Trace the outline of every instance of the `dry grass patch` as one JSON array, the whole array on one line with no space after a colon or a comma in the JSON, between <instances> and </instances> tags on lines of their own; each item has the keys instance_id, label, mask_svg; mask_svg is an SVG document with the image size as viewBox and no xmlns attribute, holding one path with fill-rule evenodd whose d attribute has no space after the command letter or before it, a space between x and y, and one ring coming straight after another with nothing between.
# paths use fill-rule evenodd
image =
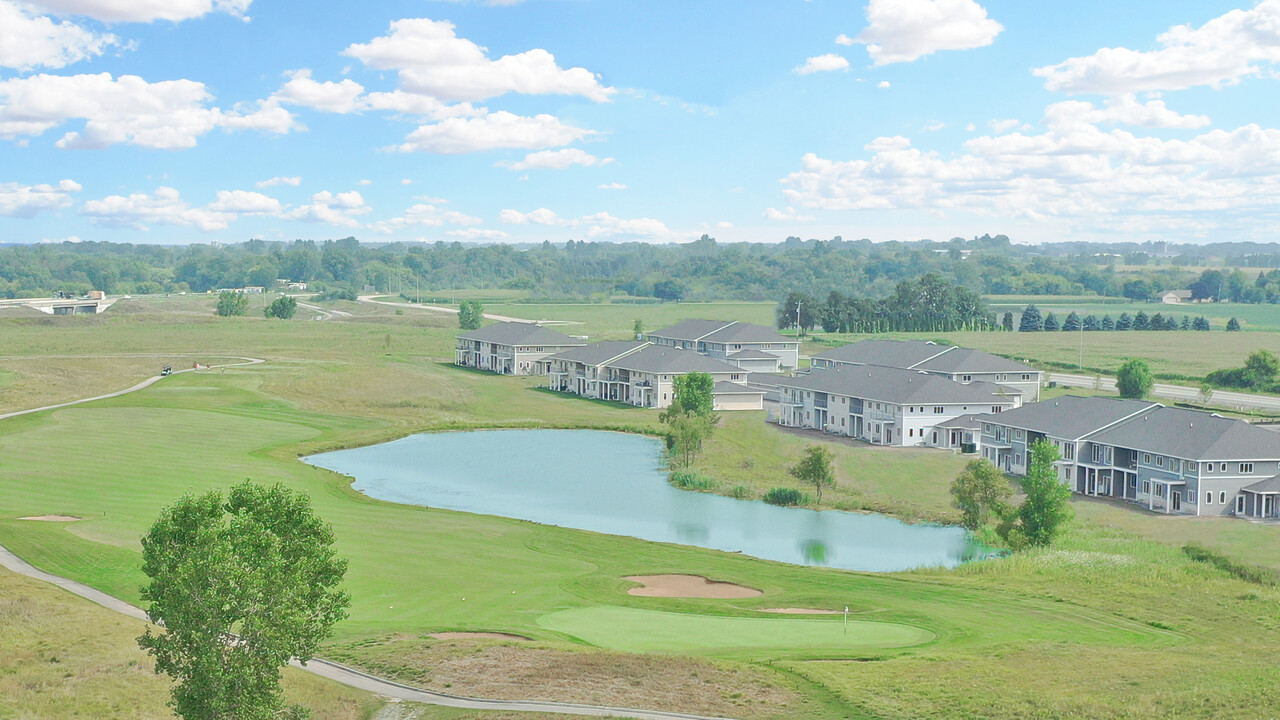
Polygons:
<instances>
[{"instance_id":1,"label":"dry grass patch","mask_svg":"<svg viewBox=\"0 0 1280 720\"><path fill-rule=\"evenodd\" d=\"M679 574L664 574L660 575L646 575L628 576L624 579L641 585L627 590L629 595L647 597L729 599L754 597L764 594L760 590L729 582L712 580L703 576Z\"/></svg>"},{"instance_id":2,"label":"dry grass patch","mask_svg":"<svg viewBox=\"0 0 1280 720\"><path fill-rule=\"evenodd\" d=\"M359 642L327 650L324 656L407 684L453 694L500 699L562 701L736 717L761 718L774 716L802 703L800 696L765 670L734 664L667 656L623 654L591 650L573 651L491 640L442 641L408 636L398 636Z\"/></svg>"}]
</instances>

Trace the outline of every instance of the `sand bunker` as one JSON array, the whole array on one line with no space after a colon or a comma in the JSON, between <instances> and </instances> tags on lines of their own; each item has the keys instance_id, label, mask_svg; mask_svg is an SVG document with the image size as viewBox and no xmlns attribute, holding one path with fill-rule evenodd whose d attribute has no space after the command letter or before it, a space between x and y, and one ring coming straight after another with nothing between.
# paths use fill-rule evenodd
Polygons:
<instances>
[{"instance_id":1,"label":"sand bunker","mask_svg":"<svg viewBox=\"0 0 1280 720\"><path fill-rule=\"evenodd\" d=\"M43 515L41 516L31 516L18 518L21 520L38 521L55 522L70 522L82 520L82 518L76 516L62 515Z\"/></svg>"},{"instance_id":2,"label":"sand bunker","mask_svg":"<svg viewBox=\"0 0 1280 720\"><path fill-rule=\"evenodd\" d=\"M808 608L801 608L790 607L786 608L764 608L759 611L780 614L809 615L840 615L842 611Z\"/></svg>"},{"instance_id":3,"label":"sand bunker","mask_svg":"<svg viewBox=\"0 0 1280 720\"><path fill-rule=\"evenodd\" d=\"M755 597L764 594L760 590L728 582L713 581L701 576L678 574L663 574L665 575L627 576L626 580L641 583L641 587L630 588L627 594L648 597L685 598L707 598L722 599Z\"/></svg>"},{"instance_id":4,"label":"sand bunker","mask_svg":"<svg viewBox=\"0 0 1280 720\"><path fill-rule=\"evenodd\" d=\"M508 633L494 632L442 632L429 634L433 639L448 640L484 639L513 640L528 641L530 638L520 635Z\"/></svg>"}]
</instances>

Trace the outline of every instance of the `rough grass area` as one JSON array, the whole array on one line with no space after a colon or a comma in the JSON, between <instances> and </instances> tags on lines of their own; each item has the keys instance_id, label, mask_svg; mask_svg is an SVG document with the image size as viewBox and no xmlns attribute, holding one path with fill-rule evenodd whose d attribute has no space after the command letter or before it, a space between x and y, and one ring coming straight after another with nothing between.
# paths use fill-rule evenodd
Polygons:
<instances>
[{"instance_id":1,"label":"rough grass area","mask_svg":"<svg viewBox=\"0 0 1280 720\"><path fill-rule=\"evenodd\" d=\"M138 648L135 638L142 633L143 624L99 607L48 584L24 578L0 568L0 717L36 720L62 720L69 717L171 720L174 716L167 706L169 678L155 675L150 658ZM290 701L311 706L313 720L359 720L371 717L382 703L374 697L298 671L287 670L284 684Z\"/></svg>"},{"instance_id":2,"label":"rough grass area","mask_svg":"<svg viewBox=\"0 0 1280 720\"><path fill-rule=\"evenodd\" d=\"M410 684L442 692L508 699L539 699L646 708L735 717L760 718L785 717L806 704L785 677L769 671L735 663L673 657L562 649L508 642L479 640L441 641L403 635L372 639L332 649L334 659Z\"/></svg>"}]
</instances>

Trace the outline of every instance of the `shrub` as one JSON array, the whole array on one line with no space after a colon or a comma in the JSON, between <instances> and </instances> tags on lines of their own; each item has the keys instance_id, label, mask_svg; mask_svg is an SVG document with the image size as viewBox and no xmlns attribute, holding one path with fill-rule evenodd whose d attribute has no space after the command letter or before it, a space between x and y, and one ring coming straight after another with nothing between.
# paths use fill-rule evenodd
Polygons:
<instances>
[{"instance_id":1,"label":"shrub","mask_svg":"<svg viewBox=\"0 0 1280 720\"><path fill-rule=\"evenodd\" d=\"M672 473L669 478L669 482L676 487L684 489L695 490L713 490L717 487L717 483L712 479L694 472L686 470L681 470Z\"/></svg>"},{"instance_id":2,"label":"shrub","mask_svg":"<svg viewBox=\"0 0 1280 720\"><path fill-rule=\"evenodd\" d=\"M1191 559L1211 565L1232 575L1246 582L1268 586L1275 586L1280 583L1280 573L1269 568L1240 563L1222 554L1194 543L1183 546L1183 551Z\"/></svg>"},{"instance_id":3,"label":"shrub","mask_svg":"<svg viewBox=\"0 0 1280 720\"><path fill-rule=\"evenodd\" d=\"M342 300L355 301L358 299L355 290L350 288L335 288L311 297L313 301L329 301Z\"/></svg>"},{"instance_id":4,"label":"shrub","mask_svg":"<svg viewBox=\"0 0 1280 720\"><path fill-rule=\"evenodd\" d=\"M749 499L751 496L751 492L749 488L743 485L737 485L730 490L730 496L737 499Z\"/></svg>"},{"instance_id":5,"label":"shrub","mask_svg":"<svg viewBox=\"0 0 1280 720\"><path fill-rule=\"evenodd\" d=\"M772 488L764 495L763 500L767 503L780 506L796 506L809 503L809 499L807 495L799 490L791 488Z\"/></svg>"}]
</instances>

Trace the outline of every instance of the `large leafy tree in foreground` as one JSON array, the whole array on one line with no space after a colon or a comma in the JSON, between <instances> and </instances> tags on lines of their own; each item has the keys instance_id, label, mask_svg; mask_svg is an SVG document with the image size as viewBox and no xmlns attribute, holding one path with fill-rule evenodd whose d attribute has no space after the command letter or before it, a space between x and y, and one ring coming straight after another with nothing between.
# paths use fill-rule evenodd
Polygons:
<instances>
[{"instance_id":1,"label":"large leafy tree in foreground","mask_svg":"<svg viewBox=\"0 0 1280 720\"><path fill-rule=\"evenodd\" d=\"M184 720L259 720L308 717L307 711L299 706L285 707L279 684L281 668L292 659L309 660L335 623L345 617L349 597L337 587L345 574L346 562L334 556L332 531L312 513L308 497L279 485L265 487L246 482L232 488L226 498L217 490L197 496L187 495L163 511L143 540L143 571L151 581L141 589L148 614L164 631L147 630L138 643L156 658L156 673L166 673L179 682L172 690L171 706Z\"/></svg>"}]
</instances>

